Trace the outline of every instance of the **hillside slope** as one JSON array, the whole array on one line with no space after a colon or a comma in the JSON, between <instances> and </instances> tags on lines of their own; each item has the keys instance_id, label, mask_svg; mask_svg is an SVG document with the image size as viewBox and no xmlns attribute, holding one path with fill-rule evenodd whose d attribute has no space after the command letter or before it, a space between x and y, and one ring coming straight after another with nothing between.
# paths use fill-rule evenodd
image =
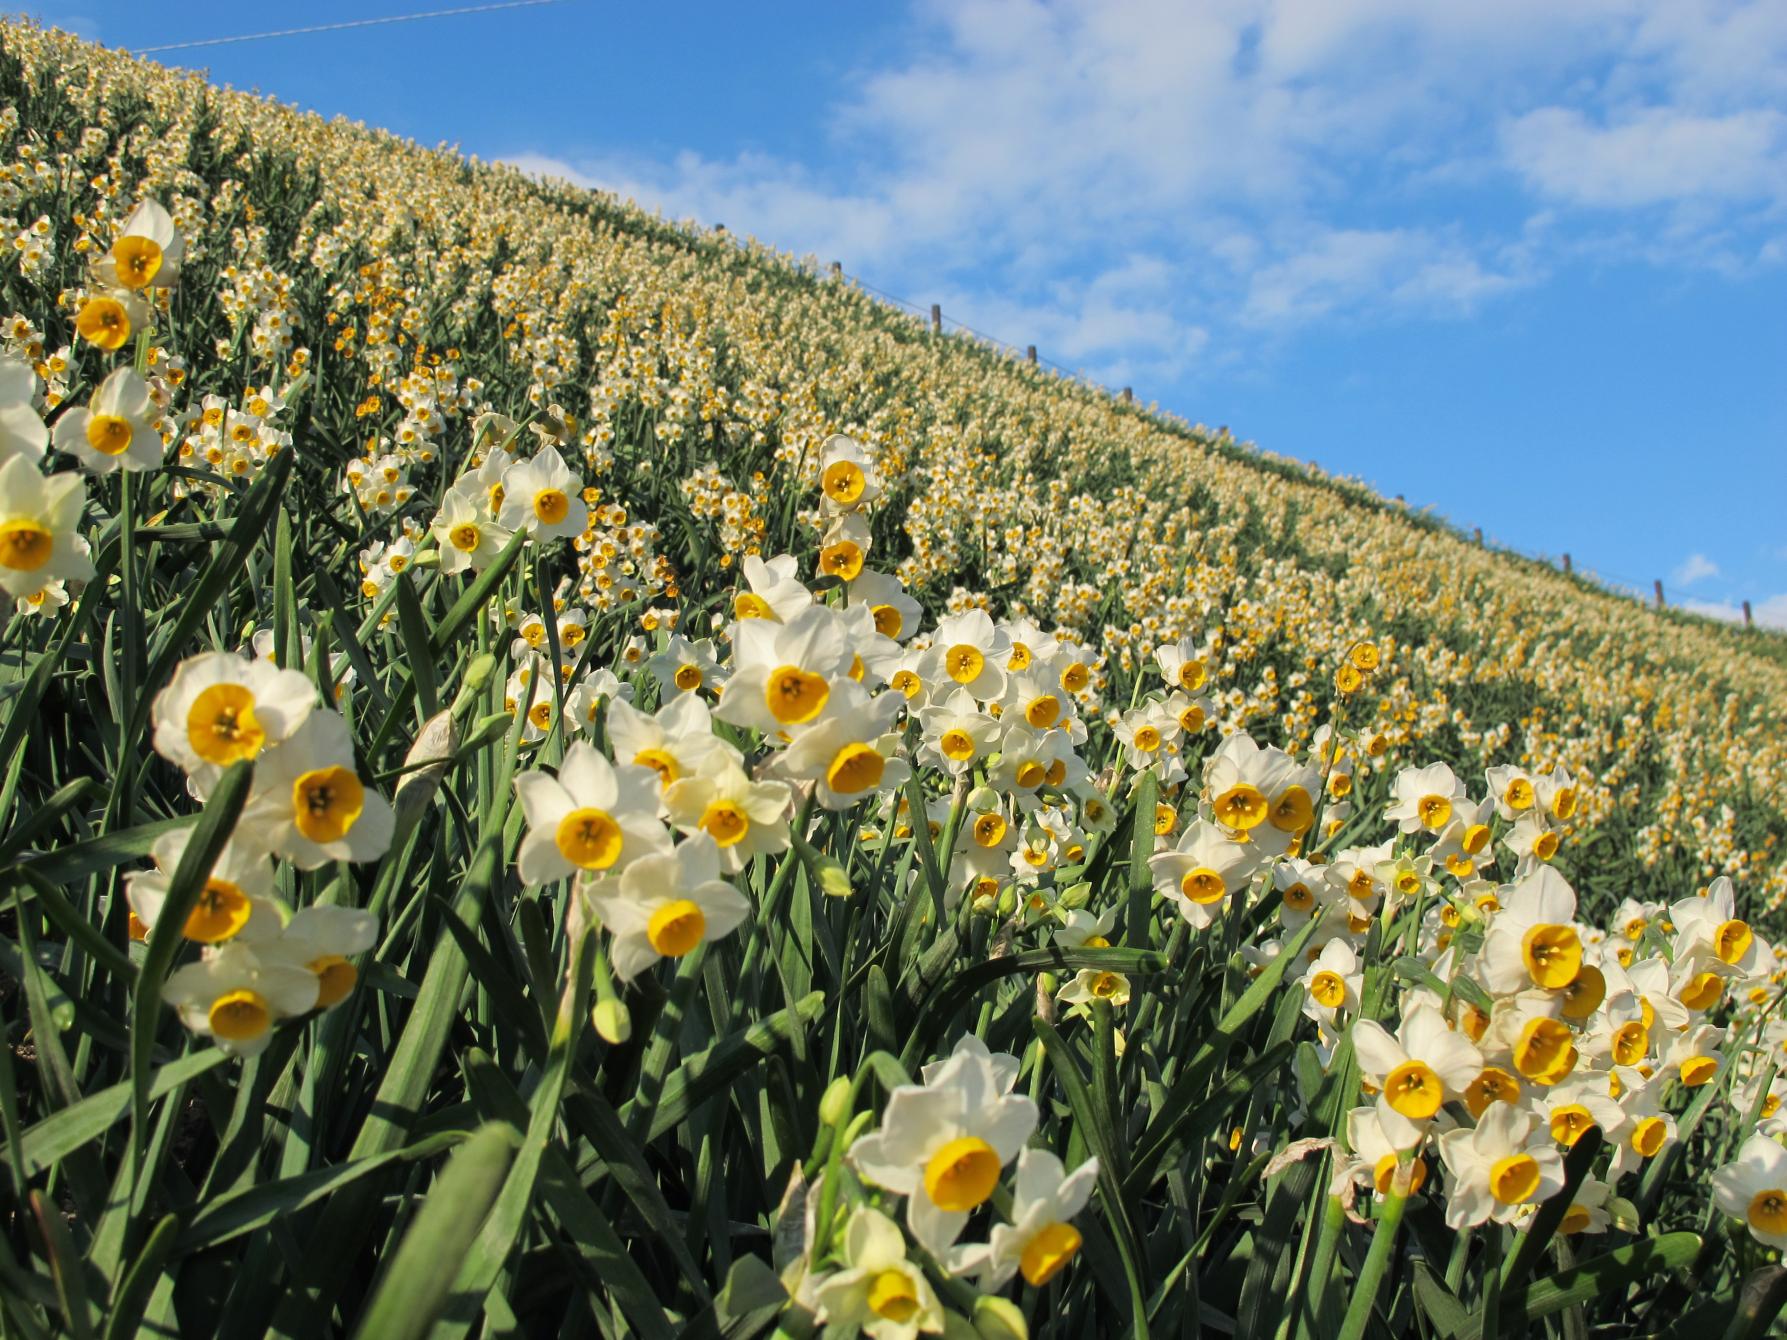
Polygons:
<instances>
[{"instance_id":1,"label":"hillside slope","mask_svg":"<svg viewBox=\"0 0 1787 1340\"><path fill-rule=\"evenodd\" d=\"M81 281L87 232L146 194L166 201L188 242L185 291L262 353L269 386L310 379L294 438L305 469L335 472L372 439L413 436L416 368L451 369L464 403L439 405L442 450L463 454L476 408L563 407L582 442L611 463L602 486L623 507L642 473L676 474L688 514L639 517L663 536L657 586L694 605L728 586L727 564L761 545L812 549L784 483L835 430L868 443L891 486L876 519L877 550L937 606L981 603L1075 631L1123 667L1179 634L1220 632L1219 703L1225 725L1253 724L1289 747L1305 743L1330 708L1332 666L1361 637L1381 639L1390 669L1348 717L1385 761L1437 756L1470 776L1499 761L1564 766L1584 782L1584 826L1598 837L1563 858L1587 896L1663 898L1724 872L1769 906L1787 899L1787 669L1779 639L1649 610L1524 560L1492 552L1359 490L1140 411L960 338L941 338L855 289L758 245L676 228L611 199L316 117L29 27L6 26L0 101L18 112L4 140L4 213L22 240L0 284L8 347L44 361L71 338L68 294ZM184 387L188 403L238 393L195 356ZM105 128L86 143L43 143L29 127L72 123ZM64 290L55 329L32 329L29 293ZM447 331L425 350L412 331ZM77 390L51 375L52 397Z\"/></svg>"}]
</instances>

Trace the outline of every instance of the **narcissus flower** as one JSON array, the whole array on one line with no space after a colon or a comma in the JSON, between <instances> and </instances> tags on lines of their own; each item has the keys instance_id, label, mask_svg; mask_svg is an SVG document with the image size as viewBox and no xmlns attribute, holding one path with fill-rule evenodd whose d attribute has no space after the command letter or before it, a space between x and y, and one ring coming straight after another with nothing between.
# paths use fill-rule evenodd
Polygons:
<instances>
[{"instance_id":1,"label":"narcissus flower","mask_svg":"<svg viewBox=\"0 0 1787 1340\"><path fill-rule=\"evenodd\" d=\"M1743 1221L1756 1240L1770 1247L1787 1248L1787 1149L1765 1134L1751 1134L1742 1145L1735 1160L1717 1169L1710 1177L1716 1206L1724 1213Z\"/></svg>"},{"instance_id":2,"label":"narcissus flower","mask_svg":"<svg viewBox=\"0 0 1787 1340\"><path fill-rule=\"evenodd\" d=\"M983 703L998 698L1005 688L1005 666L1010 654L1010 644L1007 636L983 610L970 610L941 620L932 636L932 669L926 678L951 680Z\"/></svg>"},{"instance_id":3,"label":"narcissus flower","mask_svg":"<svg viewBox=\"0 0 1787 1340\"><path fill-rule=\"evenodd\" d=\"M1542 866L1513 885L1484 942L1482 956L1485 984L1495 995L1510 994L1534 986L1558 991L1572 984L1583 964L1583 946L1575 926L1576 902L1575 892L1557 871Z\"/></svg>"},{"instance_id":4,"label":"narcissus flower","mask_svg":"<svg viewBox=\"0 0 1787 1340\"><path fill-rule=\"evenodd\" d=\"M733 628L733 673L713 715L728 723L772 735L815 723L826 711L834 690L848 677L853 655L839 614L827 606L811 606L782 625L765 619L741 619Z\"/></svg>"},{"instance_id":5,"label":"narcissus flower","mask_svg":"<svg viewBox=\"0 0 1787 1340\"><path fill-rule=\"evenodd\" d=\"M706 833L719 847L722 865L728 873L737 873L755 856L783 852L789 847L789 815L792 793L788 784L778 780L753 781L729 754L715 753L698 765L692 775L681 776L664 791L664 804L671 823L685 834Z\"/></svg>"},{"instance_id":6,"label":"narcissus flower","mask_svg":"<svg viewBox=\"0 0 1787 1340\"><path fill-rule=\"evenodd\" d=\"M908 1197L907 1222L916 1240L940 1258L960 1234L971 1212L990 1198L1004 1166L1022 1149L1039 1121L1036 1105L1026 1096L1009 1093L1019 1069L1015 1057L991 1053L979 1039L967 1034L948 1058L925 1068L922 1084L898 1086L889 1098L878 1130L857 1140L848 1155L862 1178L884 1189Z\"/></svg>"},{"instance_id":7,"label":"narcissus flower","mask_svg":"<svg viewBox=\"0 0 1787 1340\"><path fill-rule=\"evenodd\" d=\"M588 505L581 499L582 481L570 470L555 447L546 447L532 458L510 465L502 476L503 498L498 516L499 523L508 531L527 530L538 543L581 535L588 522Z\"/></svg>"},{"instance_id":8,"label":"narcissus flower","mask_svg":"<svg viewBox=\"0 0 1787 1340\"><path fill-rule=\"evenodd\" d=\"M317 905L298 911L271 944L255 944L264 962L276 960L298 964L314 975L318 984L315 1008L328 1009L347 997L358 980L358 972L351 959L370 950L376 941L378 918L367 910L335 905Z\"/></svg>"},{"instance_id":9,"label":"narcissus flower","mask_svg":"<svg viewBox=\"0 0 1787 1340\"><path fill-rule=\"evenodd\" d=\"M702 943L729 935L751 912L745 897L720 878L719 849L707 834L699 834L677 845L673 851L650 853L630 862L623 873L604 877L589 887L584 897L611 934L610 961L616 977L629 980L662 957L681 958Z\"/></svg>"},{"instance_id":10,"label":"narcissus flower","mask_svg":"<svg viewBox=\"0 0 1787 1340\"><path fill-rule=\"evenodd\" d=\"M512 532L495 521L481 499L468 489L457 486L447 491L431 528L439 545L439 565L442 572L480 571L491 563L511 539Z\"/></svg>"},{"instance_id":11,"label":"narcissus flower","mask_svg":"<svg viewBox=\"0 0 1787 1340\"><path fill-rule=\"evenodd\" d=\"M893 1220L869 1206L860 1206L852 1213L844 1235L844 1268L816 1281L814 1297L825 1325L847 1335L859 1331L877 1340L911 1340L920 1332L938 1333L944 1330L944 1312L921 1267L906 1258L906 1240Z\"/></svg>"},{"instance_id":12,"label":"narcissus flower","mask_svg":"<svg viewBox=\"0 0 1787 1340\"><path fill-rule=\"evenodd\" d=\"M333 711L315 710L280 744L256 760L254 787L238 825L238 832L303 869L313 869L331 860L363 862L377 859L388 849L395 826L395 815L385 798L364 784L355 771L353 741L345 719Z\"/></svg>"},{"instance_id":13,"label":"narcissus flower","mask_svg":"<svg viewBox=\"0 0 1787 1340\"><path fill-rule=\"evenodd\" d=\"M78 311L75 320L76 332L86 341L109 352L115 352L126 344L134 332L142 328L148 318L148 305L134 292L125 288L112 288L90 295Z\"/></svg>"},{"instance_id":14,"label":"narcissus flower","mask_svg":"<svg viewBox=\"0 0 1787 1340\"><path fill-rule=\"evenodd\" d=\"M1185 826L1174 849L1151 856L1149 866L1155 891L1171 900L1188 922L1199 929L1207 929L1221 914L1229 898L1242 892L1262 863L1262 852L1250 843L1237 842L1217 825L1200 818Z\"/></svg>"},{"instance_id":15,"label":"narcissus flower","mask_svg":"<svg viewBox=\"0 0 1787 1340\"><path fill-rule=\"evenodd\" d=\"M1456 1231L1492 1220L1499 1223L1513 1223L1564 1186L1563 1162L1545 1130L1538 1127L1532 1112L1504 1103L1493 1103L1474 1129L1455 1129L1439 1137L1439 1149L1450 1175L1447 1191L1446 1223Z\"/></svg>"},{"instance_id":16,"label":"narcissus flower","mask_svg":"<svg viewBox=\"0 0 1787 1340\"><path fill-rule=\"evenodd\" d=\"M1352 1027L1353 1044L1363 1077L1378 1089L1378 1116L1385 1133L1400 1148L1412 1148L1445 1101L1462 1097L1483 1066L1481 1053L1467 1038L1451 1030L1438 1010L1429 1005L1419 1005L1407 1011L1394 1038L1376 1020L1360 1019Z\"/></svg>"},{"instance_id":17,"label":"narcissus flower","mask_svg":"<svg viewBox=\"0 0 1787 1340\"><path fill-rule=\"evenodd\" d=\"M167 687L156 697L152 709L155 751L185 770L193 794L201 799L209 795L221 773L234 762L256 758L266 748L289 738L310 715L317 699L315 687L301 672L280 669L269 661L222 653L205 653L181 661Z\"/></svg>"},{"instance_id":18,"label":"narcissus flower","mask_svg":"<svg viewBox=\"0 0 1787 1340\"><path fill-rule=\"evenodd\" d=\"M667 852L671 838L658 818L659 786L657 774L645 766L612 763L590 744L579 739L567 748L556 777L542 771L528 771L514 780L529 826L517 855L517 870L525 883L549 883L582 872L618 872L639 858Z\"/></svg>"},{"instance_id":19,"label":"narcissus flower","mask_svg":"<svg viewBox=\"0 0 1787 1340\"><path fill-rule=\"evenodd\" d=\"M1097 1181L1099 1161L1091 1157L1070 1174L1053 1152L1028 1147L1018 1154L1010 1222L995 1225L984 1248L962 1248L949 1263L958 1275L977 1271L979 1288L988 1293L1001 1289L1019 1272L1030 1286L1041 1288L1071 1262L1082 1244L1081 1234L1069 1221L1082 1212Z\"/></svg>"},{"instance_id":20,"label":"narcissus flower","mask_svg":"<svg viewBox=\"0 0 1787 1340\"><path fill-rule=\"evenodd\" d=\"M844 810L877 794L899 788L910 774L907 762L895 756L901 737L891 733L892 724L904 707L904 698L888 691L872 699L858 684L844 679L831 693L832 702L822 720L802 731L791 745L772 759L768 769L773 776L813 783L819 805L830 810Z\"/></svg>"},{"instance_id":21,"label":"narcissus flower","mask_svg":"<svg viewBox=\"0 0 1787 1340\"><path fill-rule=\"evenodd\" d=\"M246 942L236 939L206 954L201 960L178 969L167 977L162 997L175 1008L186 1027L199 1036L212 1036L223 1050L245 1057L256 1055L270 1043L276 1023L317 1007L319 977L304 966L276 957L264 958Z\"/></svg>"},{"instance_id":22,"label":"narcissus flower","mask_svg":"<svg viewBox=\"0 0 1787 1340\"><path fill-rule=\"evenodd\" d=\"M77 473L63 473L45 477L27 455L13 455L0 464L0 588L15 597L33 594L52 580L86 580L94 574L86 540L78 533L85 502L85 484Z\"/></svg>"},{"instance_id":23,"label":"narcissus flower","mask_svg":"<svg viewBox=\"0 0 1787 1340\"><path fill-rule=\"evenodd\" d=\"M182 928L185 939L209 946L240 936L252 942L278 937L284 920L276 897L273 865L265 854L228 842L220 853ZM150 851L157 869L129 874L124 879L130 909L132 938L145 939L159 918L174 873L184 853L192 830L182 829L159 837Z\"/></svg>"},{"instance_id":24,"label":"narcissus flower","mask_svg":"<svg viewBox=\"0 0 1787 1340\"><path fill-rule=\"evenodd\" d=\"M829 510L855 511L873 501L880 493L876 472L864 448L853 439L842 434L835 434L825 443L820 460L820 489L824 504Z\"/></svg>"},{"instance_id":25,"label":"narcissus flower","mask_svg":"<svg viewBox=\"0 0 1787 1340\"><path fill-rule=\"evenodd\" d=\"M146 200L138 204L126 220L123 229L110 248L92 267L97 281L108 287L135 291L151 287L168 287L177 283L184 249L184 242L167 210L156 201Z\"/></svg>"},{"instance_id":26,"label":"narcissus flower","mask_svg":"<svg viewBox=\"0 0 1787 1340\"><path fill-rule=\"evenodd\" d=\"M56 424L52 441L57 450L73 455L94 474L107 474L119 469L148 470L161 466L165 446L154 425L161 412L153 400L149 383L131 369L120 367L105 377L87 406L74 406L65 411Z\"/></svg>"}]
</instances>

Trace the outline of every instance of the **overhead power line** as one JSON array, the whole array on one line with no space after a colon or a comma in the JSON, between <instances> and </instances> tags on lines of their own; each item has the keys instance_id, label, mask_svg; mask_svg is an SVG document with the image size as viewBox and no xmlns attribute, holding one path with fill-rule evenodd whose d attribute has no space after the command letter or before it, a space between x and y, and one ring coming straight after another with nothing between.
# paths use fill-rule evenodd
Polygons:
<instances>
[{"instance_id":1,"label":"overhead power line","mask_svg":"<svg viewBox=\"0 0 1787 1340\"><path fill-rule=\"evenodd\" d=\"M142 55L292 36L343 30L453 16L490 12L562 3L562 0L501 0L501 2L451 8L433 11L346 21L263 32L135 48L135 54Z\"/></svg>"}]
</instances>

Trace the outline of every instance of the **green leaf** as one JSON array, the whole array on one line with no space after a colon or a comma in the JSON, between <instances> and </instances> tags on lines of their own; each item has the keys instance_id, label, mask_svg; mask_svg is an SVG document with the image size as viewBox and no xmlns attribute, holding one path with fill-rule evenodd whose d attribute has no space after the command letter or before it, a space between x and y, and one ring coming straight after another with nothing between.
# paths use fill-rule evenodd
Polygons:
<instances>
[{"instance_id":1,"label":"green leaf","mask_svg":"<svg viewBox=\"0 0 1787 1340\"><path fill-rule=\"evenodd\" d=\"M1641 1240L1596 1257L1516 1291L1503 1293L1500 1299L1501 1335L1524 1336L1535 1322L1566 1308L1603 1295L1619 1297L1633 1284L1648 1275L1673 1270L1691 1261L1702 1246L1700 1236L1691 1232L1675 1232ZM1477 1313L1459 1334L1459 1340L1484 1340L1482 1315Z\"/></svg>"},{"instance_id":2,"label":"green leaf","mask_svg":"<svg viewBox=\"0 0 1787 1340\"><path fill-rule=\"evenodd\" d=\"M502 1188L516 1151L515 1131L504 1121L484 1124L455 1151L423 1200L377 1285L353 1335L364 1340L420 1340L446 1308L458 1270L468 1254Z\"/></svg>"}]
</instances>

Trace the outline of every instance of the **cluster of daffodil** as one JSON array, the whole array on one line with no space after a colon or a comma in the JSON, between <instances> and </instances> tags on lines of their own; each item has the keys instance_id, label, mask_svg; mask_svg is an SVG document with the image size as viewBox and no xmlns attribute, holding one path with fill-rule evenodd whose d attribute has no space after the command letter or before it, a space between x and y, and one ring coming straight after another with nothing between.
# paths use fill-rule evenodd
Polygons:
<instances>
[{"instance_id":1,"label":"cluster of daffodil","mask_svg":"<svg viewBox=\"0 0 1787 1340\"><path fill-rule=\"evenodd\" d=\"M277 860L307 871L333 861L368 862L385 855L395 825L389 802L359 779L348 723L336 712L317 706L315 686L302 674L257 658L210 652L182 662L153 705L155 751L184 770L193 798L204 801L227 767L252 760L253 782L238 821L182 926L182 938L201 947L199 957L168 976L163 995L189 1029L237 1055L252 1056L267 1047L279 1022L342 1002L358 980L352 958L373 948L377 917L357 907L317 904L293 911L277 892ZM182 828L156 841L152 854L156 868L127 878L131 938L146 941L159 917L192 830Z\"/></svg>"},{"instance_id":2,"label":"cluster of daffodil","mask_svg":"<svg viewBox=\"0 0 1787 1340\"><path fill-rule=\"evenodd\" d=\"M811 1186L783 1206L801 1246L781 1272L791 1298L813 1323L887 1340L903 1340L973 1321L961 1334L1026 1335L1022 1314L997 1294L1020 1275L1030 1287L1043 1287L1074 1260L1083 1239L1072 1221L1085 1208L1098 1177L1095 1157L1068 1171L1056 1154L1030 1143L1039 1121L1036 1103L1014 1090L1020 1062L967 1034L947 1057L924 1066L920 1082L894 1088L873 1131L864 1131L871 1114L836 1113L845 1160L835 1170L839 1188ZM849 1083L841 1080L825 1100L830 1106L847 1104ZM822 1220L823 1191L836 1191L840 1212ZM1009 1189L1002 1184L1003 1171L1016 1165ZM903 1200L905 1233L893 1212ZM939 1288L961 1310L952 1317Z\"/></svg>"},{"instance_id":3,"label":"cluster of daffodil","mask_svg":"<svg viewBox=\"0 0 1787 1340\"><path fill-rule=\"evenodd\" d=\"M1508 564L1441 530L1387 519L1360 488L1302 467L1261 471L1223 434L1181 428L950 341L913 340L849 285L780 282L774 302L750 292L738 269L587 223L588 194L480 166L478 194L460 190L461 162L372 134L351 134L242 95L218 94L236 124L321 172L325 201L280 245L244 205L240 181L210 193L183 166L195 128L189 87L129 61L22 28L14 46L33 69L78 60L163 110L169 126L146 179L133 179L103 99L94 98L92 134L56 151L16 133L7 176L21 230L72 176L81 228L43 241L58 253L108 246L133 192L161 196L198 251L230 256L222 302L248 352L291 381L307 369L308 349L289 342L296 280L321 277L334 351L363 390L377 462L429 427L405 386L489 308L501 319L499 366L526 378L526 402L543 411L587 393L589 413L560 447L599 475L618 428L679 448L717 433L792 461L841 429L873 451L889 478L924 478L934 487L895 490L909 549L894 567L909 589L948 588L971 563L984 590L1080 637L1118 669L1132 671L1187 628L1221 629L1207 691L1223 728L1276 726L1286 747L1308 747L1324 716L1322 675L1371 625L1432 626L1385 644L1398 666L1355 703L1353 724L1397 750L1442 736L1485 763L1562 764L1598 784L1585 798L1593 822L1634 782L1652 796L1634 857L1674 878L1736 877L1769 906L1787 897L1787 847L1737 799L1787 790L1780 666L1532 567ZM779 510L769 474L733 475L701 488L703 509L724 501L730 547ZM635 574L607 572L613 585L649 594L664 574L634 555ZM88 284L59 296L76 313L93 297L141 292ZM797 278L801 264L752 245L751 260ZM121 340L115 308L99 305L86 324ZM421 328L429 312L448 314L444 341ZM595 331L586 361L578 353L584 327Z\"/></svg>"}]
</instances>

